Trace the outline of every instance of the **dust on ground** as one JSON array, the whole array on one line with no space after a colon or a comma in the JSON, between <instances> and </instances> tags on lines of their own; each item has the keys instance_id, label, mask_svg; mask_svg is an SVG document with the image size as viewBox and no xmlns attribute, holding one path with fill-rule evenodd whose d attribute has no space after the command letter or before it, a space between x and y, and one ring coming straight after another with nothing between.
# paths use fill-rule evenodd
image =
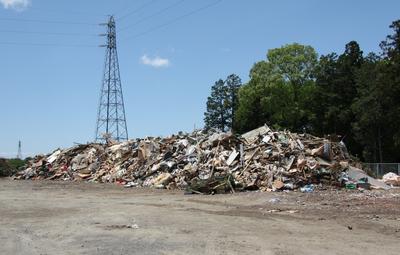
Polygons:
<instances>
[{"instance_id":1,"label":"dust on ground","mask_svg":"<svg viewBox=\"0 0 400 255\"><path fill-rule=\"evenodd\" d=\"M251 192L211 196L193 195L186 195L181 191L171 191L139 188L125 189L114 184L104 184L69 182L27 181L15 181L8 179L0 179L0 254L259 254L308 254L400 254L400 190L382 191L366 191L326 190L306 194L296 192L282 193Z\"/></svg>"}]
</instances>

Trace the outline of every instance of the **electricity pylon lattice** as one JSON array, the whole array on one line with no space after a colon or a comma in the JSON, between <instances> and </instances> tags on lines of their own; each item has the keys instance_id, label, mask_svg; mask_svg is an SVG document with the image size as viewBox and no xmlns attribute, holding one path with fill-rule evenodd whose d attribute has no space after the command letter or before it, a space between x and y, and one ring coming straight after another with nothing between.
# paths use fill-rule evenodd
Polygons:
<instances>
[{"instance_id":1,"label":"electricity pylon lattice","mask_svg":"<svg viewBox=\"0 0 400 255\"><path fill-rule=\"evenodd\" d=\"M123 96L120 75L118 59L116 37L116 24L113 16L111 16L107 24L101 24L107 26L107 34L103 35L107 37L107 44L101 46L106 48L106 52L104 70L101 92L97 118L96 137L96 142L103 142L109 139L120 141L128 140L128 134L125 113Z\"/></svg>"},{"instance_id":2,"label":"electricity pylon lattice","mask_svg":"<svg viewBox=\"0 0 400 255\"><path fill-rule=\"evenodd\" d=\"M22 159L22 144L20 140L18 143L18 148L17 159Z\"/></svg>"}]
</instances>

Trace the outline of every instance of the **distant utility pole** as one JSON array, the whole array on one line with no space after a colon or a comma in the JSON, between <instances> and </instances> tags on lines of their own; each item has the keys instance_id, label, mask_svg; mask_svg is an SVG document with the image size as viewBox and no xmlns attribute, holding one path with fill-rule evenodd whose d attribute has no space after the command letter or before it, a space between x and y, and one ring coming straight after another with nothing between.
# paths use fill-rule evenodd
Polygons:
<instances>
[{"instance_id":1,"label":"distant utility pole","mask_svg":"<svg viewBox=\"0 0 400 255\"><path fill-rule=\"evenodd\" d=\"M18 152L17 157L18 159L22 159L22 144L20 140L18 143Z\"/></svg>"},{"instance_id":2,"label":"distant utility pole","mask_svg":"<svg viewBox=\"0 0 400 255\"><path fill-rule=\"evenodd\" d=\"M120 141L128 140L128 133L127 129L123 97L118 60L116 36L116 24L113 16L110 16L108 23L100 24L106 26L107 26L107 33L100 36L107 36L107 44L100 47L106 47L106 53L103 78L97 119L96 132L95 140L98 142L104 142L110 139Z\"/></svg>"}]
</instances>

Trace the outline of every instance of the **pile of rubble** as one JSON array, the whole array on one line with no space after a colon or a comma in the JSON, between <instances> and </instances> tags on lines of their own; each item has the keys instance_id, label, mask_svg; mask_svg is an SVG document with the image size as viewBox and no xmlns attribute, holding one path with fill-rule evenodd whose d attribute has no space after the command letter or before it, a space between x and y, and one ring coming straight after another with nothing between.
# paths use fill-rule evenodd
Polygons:
<instances>
[{"instance_id":1,"label":"pile of rubble","mask_svg":"<svg viewBox=\"0 0 400 255\"><path fill-rule=\"evenodd\" d=\"M274 131L265 125L257 129L238 137L230 133L197 131L190 134L181 133L164 138L155 138L151 137L118 143L99 144L95 143L76 146L65 150L58 149L51 154L38 156L31 160L27 168L16 175L16 179L36 179L86 181L97 182L116 182L129 187L140 186L173 189L187 189L192 192L201 193L226 192L238 190L266 190L271 191L287 189L295 190L310 184L337 185L342 172L348 169L350 165L354 165L348 154L344 144L330 141L307 134L298 134L285 131Z\"/></svg>"},{"instance_id":2,"label":"pile of rubble","mask_svg":"<svg viewBox=\"0 0 400 255\"><path fill-rule=\"evenodd\" d=\"M382 179L385 184L393 186L400 186L400 176L392 172L386 173L388 174L383 175Z\"/></svg>"}]
</instances>

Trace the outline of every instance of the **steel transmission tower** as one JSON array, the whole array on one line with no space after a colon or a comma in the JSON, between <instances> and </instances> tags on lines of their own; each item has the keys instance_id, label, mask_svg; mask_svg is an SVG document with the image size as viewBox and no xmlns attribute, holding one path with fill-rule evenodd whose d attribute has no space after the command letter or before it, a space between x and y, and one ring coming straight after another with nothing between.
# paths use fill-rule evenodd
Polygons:
<instances>
[{"instance_id":1,"label":"steel transmission tower","mask_svg":"<svg viewBox=\"0 0 400 255\"><path fill-rule=\"evenodd\" d=\"M20 140L18 143L18 150L17 159L22 159L22 144Z\"/></svg>"},{"instance_id":2,"label":"steel transmission tower","mask_svg":"<svg viewBox=\"0 0 400 255\"><path fill-rule=\"evenodd\" d=\"M116 34L116 25L113 15L109 19L108 23L102 24L107 26L107 34L101 35L107 37L107 44L101 46L106 48L106 52L104 70L101 92L98 110L96 133L96 142L104 142L110 139L120 141L128 140L128 134L125 113L123 96L120 75L117 51Z\"/></svg>"}]
</instances>

